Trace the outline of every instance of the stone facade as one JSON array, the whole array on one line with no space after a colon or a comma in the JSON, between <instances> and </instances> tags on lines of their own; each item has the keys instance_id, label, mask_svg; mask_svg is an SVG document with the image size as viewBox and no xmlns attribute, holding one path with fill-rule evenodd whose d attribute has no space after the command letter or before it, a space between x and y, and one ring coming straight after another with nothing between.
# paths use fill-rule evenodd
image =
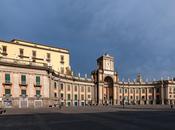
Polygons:
<instances>
[{"instance_id":1,"label":"stone facade","mask_svg":"<svg viewBox=\"0 0 175 130\"><path fill-rule=\"evenodd\" d=\"M30 55L26 55L22 58L20 57L16 58L12 56L13 52L16 56L17 51L13 51L11 48L2 48L7 44L5 41L1 41L2 46L1 50L0 63L0 106L9 107L30 108L45 107L62 105L67 106L74 106L97 105L111 105L134 104L175 104L175 83L174 79L162 80L155 81L149 82L145 82L139 73L135 81L119 81L118 74L115 70L114 58L110 55L106 54L97 59L97 69L92 71L90 79L87 76L83 77L74 75L69 64L69 52L65 49L56 48L52 48L42 45L35 45L35 49L38 49L37 53L39 57L35 58L35 60L27 59L26 57L30 57ZM32 43L27 42L23 42L19 40L13 40L8 43L8 47L11 44L23 49L23 46L27 47L27 52L32 51L34 47ZM49 59L52 61L53 65L41 58L43 54L44 55L48 54L47 50L51 55L48 57L54 57L53 59ZM60 63L55 62L55 59L61 55L61 57L64 53L66 58ZM65 69L64 73L58 68L62 67ZM52 53L52 51L56 52L58 53ZM40 49L42 53L40 55ZM8 55L9 50L10 54Z\"/></svg>"}]
</instances>

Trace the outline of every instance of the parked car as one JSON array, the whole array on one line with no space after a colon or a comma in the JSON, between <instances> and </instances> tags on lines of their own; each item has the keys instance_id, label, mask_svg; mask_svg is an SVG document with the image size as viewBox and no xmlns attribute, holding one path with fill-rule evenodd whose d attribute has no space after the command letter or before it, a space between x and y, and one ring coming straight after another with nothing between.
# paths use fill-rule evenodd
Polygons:
<instances>
[{"instance_id":1,"label":"parked car","mask_svg":"<svg viewBox=\"0 0 175 130\"><path fill-rule=\"evenodd\" d=\"M0 114L6 113L6 110L4 108L0 108Z\"/></svg>"}]
</instances>

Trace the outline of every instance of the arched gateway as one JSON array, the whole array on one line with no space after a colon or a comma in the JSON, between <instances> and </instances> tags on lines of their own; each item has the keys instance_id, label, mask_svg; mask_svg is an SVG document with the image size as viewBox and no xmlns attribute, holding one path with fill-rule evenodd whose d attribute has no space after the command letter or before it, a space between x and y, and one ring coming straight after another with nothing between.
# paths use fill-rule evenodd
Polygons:
<instances>
[{"instance_id":1,"label":"arched gateway","mask_svg":"<svg viewBox=\"0 0 175 130\"><path fill-rule=\"evenodd\" d=\"M116 93L116 85L118 81L118 76L114 69L114 58L111 56L107 54L104 55L97 59L97 66L98 66L97 70L93 71L92 76L93 74L96 85L96 89L95 91L97 96L96 97L96 103L97 101L98 105L111 104L116 104L116 98L117 100Z\"/></svg>"},{"instance_id":2,"label":"arched gateway","mask_svg":"<svg viewBox=\"0 0 175 130\"><path fill-rule=\"evenodd\" d=\"M113 80L110 76L106 76L108 77L105 77L104 82L104 86L103 91L104 89L103 94L103 98L105 99L103 99L106 105L107 104L113 104L114 100L113 102L114 97L113 93L114 94L113 90L114 92L113 85Z\"/></svg>"}]
</instances>

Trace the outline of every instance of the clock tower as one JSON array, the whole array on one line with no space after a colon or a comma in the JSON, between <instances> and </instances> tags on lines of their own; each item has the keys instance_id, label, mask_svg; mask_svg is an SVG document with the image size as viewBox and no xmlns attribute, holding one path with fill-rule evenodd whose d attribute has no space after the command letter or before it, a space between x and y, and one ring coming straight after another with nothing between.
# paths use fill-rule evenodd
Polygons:
<instances>
[{"instance_id":1,"label":"clock tower","mask_svg":"<svg viewBox=\"0 0 175 130\"><path fill-rule=\"evenodd\" d=\"M106 54L97 59L98 70L99 69L100 69L107 72L107 71L110 72L114 72L114 57L113 57L108 54Z\"/></svg>"},{"instance_id":2,"label":"clock tower","mask_svg":"<svg viewBox=\"0 0 175 130\"><path fill-rule=\"evenodd\" d=\"M118 75L115 71L114 62L114 57L113 57L108 54L104 54L104 55L97 59L97 70L93 71L92 73L96 86L96 91L97 95L96 99L98 104L116 104L117 100L116 95L118 79Z\"/></svg>"}]
</instances>

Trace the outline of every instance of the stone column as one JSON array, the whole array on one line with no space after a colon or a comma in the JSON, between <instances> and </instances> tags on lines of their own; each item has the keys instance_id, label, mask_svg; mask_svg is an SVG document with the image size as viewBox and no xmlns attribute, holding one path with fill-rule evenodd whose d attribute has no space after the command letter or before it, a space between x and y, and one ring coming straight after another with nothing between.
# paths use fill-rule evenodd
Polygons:
<instances>
[{"instance_id":1,"label":"stone column","mask_svg":"<svg viewBox=\"0 0 175 130\"><path fill-rule=\"evenodd\" d=\"M139 88L139 97L140 105L142 103L141 92L141 88Z\"/></svg>"},{"instance_id":2,"label":"stone column","mask_svg":"<svg viewBox=\"0 0 175 130\"><path fill-rule=\"evenodd\" d=\"M113 93L113 105L116 105L116 101L117 95L116 96L117 90L117 86L114 86Z\"/></svg>"},{"instance_id":3,"label":"stone column","mask_svg":"<svg viewBox=\"0 0 175 130\"><path fill-rule=\"evenodd\" d=\"M78 106L80 106L80 102L81 98L80 93L80 85L79 84L77 85L78 89L78 95L77 93L78 99Z\"/></svg>"},{"instance_id":4,"label":"stone column","mask_svg":"<svg viewBox=\"0 0 175 130\"><path fill-rule=\"evenodd\" d=\"M72 83L71 86L71 105L74 106L74 87Z\"/></svg>"},{"instance_id":5,"label":"stone column","mask_svg":"<svg viewBox=\"0 0 175 130\"><path fill-rule=\"evenodd\" d=\"M156 88L153 88L153 104L156 104Z\"/></svg>"},{"instance_id":6,"label":"stone column","mask_svg":"<svg viewBox=\"0 0 175 130\"><path fill-rule=\"evenodd\" d=\"M135 93L136 89L134 87L133 89L133 100L135 105L136 103L135 95L137 94L135 94L136 92Z\"/></svg>"},{"instance_id":7,"label":"stone column","mask_svg":"<svg viewBox=\"0 0 175 130\"><path fill-rule=\"evenodd\" d=\"M128 103L130 103L130 86L128 84L128 96L127 94L128 98Z\"/></svg>"},{"instance_id":8,"label":"stone column","mask_svg":"<svg viewBox=\"0 0 175 130\"><path fill-rule=\"evenodd\" d=\"M85 107L87 103L87 89L86 91L87 87L85 84L85 93L84 91L85 98L85 102L84 100L85 103Z\"/></svg>"},{"instance_id":9,"label":"stone column","mask_svg":"<svg viewBox=\"0 0 175 130\"><path fill-rule=\"evenodd\" d=\"M150 89L146 88L146 104L149 104L148 92L150 92L148 90Z\"/></svg>"},{"instance_id":10,"label":"stone column","mask_svg":"<svg viewBox=\"0 0 175 130\"><path fill-rule=\"evenodd\" d=\"M164 105L164 89L163 82L162 80L161 91L161 104Z\"/></svg>"},{"instance_id":11,"label":"stone column","mask_svg":"<svg viewBox=\"0 0 175 130\"><path fill-rule=\"evenodd\" d=\"M102 101L103 95L102 90L103 86L99 84L98 89L98 104L101 105L102 105Z\"/></svg>"}]
</instances>

